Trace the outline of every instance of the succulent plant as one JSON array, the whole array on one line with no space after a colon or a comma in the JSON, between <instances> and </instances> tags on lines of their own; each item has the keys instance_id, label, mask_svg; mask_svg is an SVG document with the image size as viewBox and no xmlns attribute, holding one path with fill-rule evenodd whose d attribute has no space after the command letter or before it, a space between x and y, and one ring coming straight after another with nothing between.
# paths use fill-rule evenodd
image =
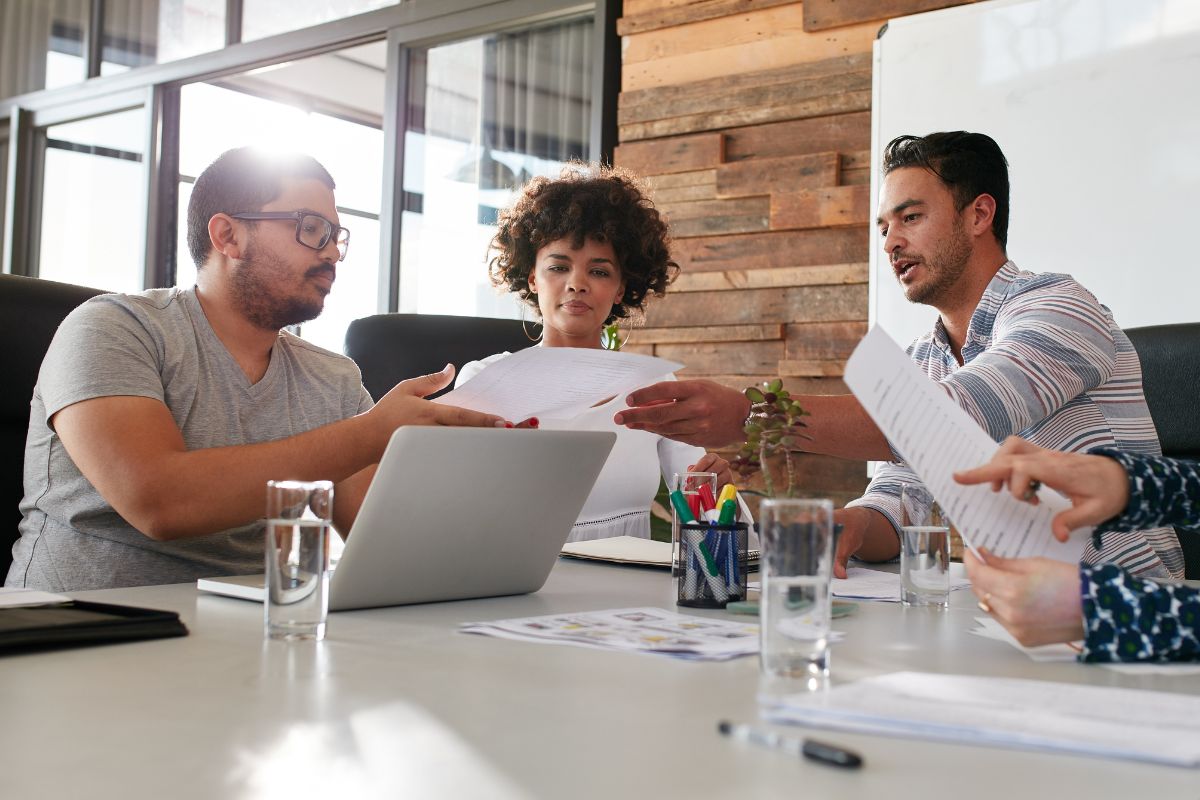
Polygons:
<instances>
[{"instance_id":1,"label":"succulent plant","mask_svg":"<svg viewBox=\"0 0 1200 800\"><path fill-rule=\"evenodd\" d=\"M757 471L762 470L767 496L777 496L775 480L769 465L769 458L782 455L786 478L786 497L793 497L796 491L793 453L801 440L812 440L803 430L807 427L802 418L809 415L798 402L792 400L781 379L777 378L758 387L748 387L743 391L752 404L744 430L747 438L731 465L744 479Z\"/></svg>"}]
</instances>

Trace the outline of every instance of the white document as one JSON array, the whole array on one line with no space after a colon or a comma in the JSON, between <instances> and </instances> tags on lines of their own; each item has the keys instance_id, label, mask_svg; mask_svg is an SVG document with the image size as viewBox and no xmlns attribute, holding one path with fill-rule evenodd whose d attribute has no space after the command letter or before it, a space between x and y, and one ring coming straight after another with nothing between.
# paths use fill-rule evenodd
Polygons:
<instances>
[{"instance_id":1,"label":"white document","mask_svg":"<svg viewBox=\"0 0 1200 800\"><path fill-rule=\"evenodd\" d=\"M644 607L553 615L463 624L459 631L521 641L574 645L594 648L661 655L690 660L710 660L721 661L757 653L759 648L758 625L735 621L684 615L652 607Z\"/></svg>"},{"instance_id":2,"label":"white document","mask_svg":"<svg viewBox=\"0 0 1200 800\"><path fill-rule=\"evenodd\" d=\"M494 362L457 388L440 397L435 401L497 415L514 422L520 422L532 417L548 419L568 419L595 405L657 381L683 366L679 363L644 355L595 349L530 347Z\"/></svg>"},{"instance_id":3,"label":"white document","mask_svg":"<svg viewBox=\"0 0 1200 800\"><path fill-rule=\"evenodd\" d=\"M844 379L864 408L940 503L969 548L984 547L1002 557L1048 557L1067 562L1078 562L1092 529L1075 530L1066 544L1052 537L1050 522L1056 513L1069 507L1071 503L1057 493L1042 489L1037 507L1017 500L1006 491L993 493L989 485L963 486L953 481L952 473L986 464L1000 446L935 382L929 379L894 341L878 326L865 335L847 362Z\"/></svg>"},{"instance_id":4,"label":"white document","mask_svg":"<svg viewBox=\"0 0 1200 800\"><path fill-rule=\"evenodd\" d=\"M71 598L66 596L32 589L0 587L0 608L22 607L63 604L71 602Z\"/></svg>"},{"instance_id":5,"label":"white document","mask_svg":"<svg viewBox=\"0 0 1200 800\"><path fill-rule=\"evenodd\" d=\"M1190 767L1200 766L1200 697L1184 694L993 677L899 672L838 686L828 692L783 697L764 709L765 716L772 720L855 732L934 739L960 744L979 744L1135 760Z\"/></svg>"},{"instance_id":6,"label":"white document","mask_svg":"<svg viewBox=\"0 0 1200 800\"><path fill-rule=\"evenodd\" d=\"M846 579L832 578L831 583L832 596L850 599L901 602L900 574L857 567L848 567ZM950 591L966 588L970 586L970 580L966 578L963 566L957 563L952 563L950 573Z\"/></svg>"},{"instance_id":7,"label":"white document","mask_svg":"<svg viewBox=\"0 0 1200 800\"><path fill-rule=\"evenodd\" d=\"M996 620L990 617L975 617L978 627L970 630L972 634L1007 643L1023 652L1035 662L1075 661L1080 649L1077 645L1062 643L1028 647L1022 645ZM1186 662L1101 662L1090 664L1087 668L1101 668L1124 674L1186 676L1200 674L1200 663Z\"/></svg>"}]
</instances>

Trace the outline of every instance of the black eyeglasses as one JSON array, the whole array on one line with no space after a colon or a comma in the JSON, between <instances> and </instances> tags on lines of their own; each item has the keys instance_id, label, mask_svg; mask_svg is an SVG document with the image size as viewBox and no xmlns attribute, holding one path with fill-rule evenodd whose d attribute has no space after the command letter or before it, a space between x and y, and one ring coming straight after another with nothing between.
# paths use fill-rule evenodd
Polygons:
<instances>
[{"instance_id":1,"label":"black eyeglasses","mask_svg":"<svg viewBox=\"0 0 1200 800\"><path fill-rule=\"evenodd\" d=\"M320 215L306 211L293 212L266 212L231 214L234 219L251 221L266 220L294 220L296 224L295 238L298 243L317 251L323 250L328 244L331 238L335 240L339 255L339 262L345 259L347 253L350 234L349 230L334 224Z\"/></svg>"}]
</instances>

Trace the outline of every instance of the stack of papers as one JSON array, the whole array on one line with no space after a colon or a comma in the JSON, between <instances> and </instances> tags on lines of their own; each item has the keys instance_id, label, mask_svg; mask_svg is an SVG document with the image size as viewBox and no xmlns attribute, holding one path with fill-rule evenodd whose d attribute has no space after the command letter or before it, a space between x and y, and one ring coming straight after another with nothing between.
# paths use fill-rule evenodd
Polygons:
<instances>
[{"instance_id":1,"label":"stack of papers","mask_svg":"<svg viewBox=\"0 0 1200 800\"><path fill-rule=\"evenodd\" d=\"M900 672L839 686L828 692L788 696L772 701L763 711L770 720L855 732L933 739L962 744L976 744L1062 752L1191 767L1200 766L1200 697L1173 693L990 677Z\"/></svg>"},{"instance_id":2,"label":"stack of papers","mask_svg":"<svg viewBox=\"0 0 1200 800\"><path fill-rule=\"evenodd\" d=\"M521 641L574 645L602 649L652 654L697 661L722 661L757 653L759 649L758 626L742 622L683 615L656 608L647 607L552 615L486 622L467 623L459 627L461 631Z\"/></svg>"}]
</instances>

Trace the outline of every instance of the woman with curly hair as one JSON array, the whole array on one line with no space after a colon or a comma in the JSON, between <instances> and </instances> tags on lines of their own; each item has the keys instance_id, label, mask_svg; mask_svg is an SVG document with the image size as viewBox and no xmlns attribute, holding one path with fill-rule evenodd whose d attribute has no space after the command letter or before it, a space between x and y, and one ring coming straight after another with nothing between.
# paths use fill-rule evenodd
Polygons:
<instances>
[{"instance_id":1,"label":"woman with curly hair","mask_svg":"<svg viewBox=\"0 0 1200 800\"><path fill-rule=\"evenodd\" d=\"M542 328L541 347L601 348L603 329L614 321L640 315L650 296L662 296L679 268L670 258L668 227L633 174L620 169L573 162L555 179L536 177L525 186L511 207L501 212L491 247L490 273L493 284L516 294L539 318ZM623 399L614 397L569 420L545 421L541 427L580 430L608 430L617 433L616 443L569 537L569 542L624 535L650 537L649 510L659 484L659 472L669 479L673 472L706 471L718 473L720 485L732 480L728 462L720 457L648 432L630 430L611 421ZM510 354L502 353L462 366L456 383L463 383L488 365Z\"/></svg>"}]
</instances>

